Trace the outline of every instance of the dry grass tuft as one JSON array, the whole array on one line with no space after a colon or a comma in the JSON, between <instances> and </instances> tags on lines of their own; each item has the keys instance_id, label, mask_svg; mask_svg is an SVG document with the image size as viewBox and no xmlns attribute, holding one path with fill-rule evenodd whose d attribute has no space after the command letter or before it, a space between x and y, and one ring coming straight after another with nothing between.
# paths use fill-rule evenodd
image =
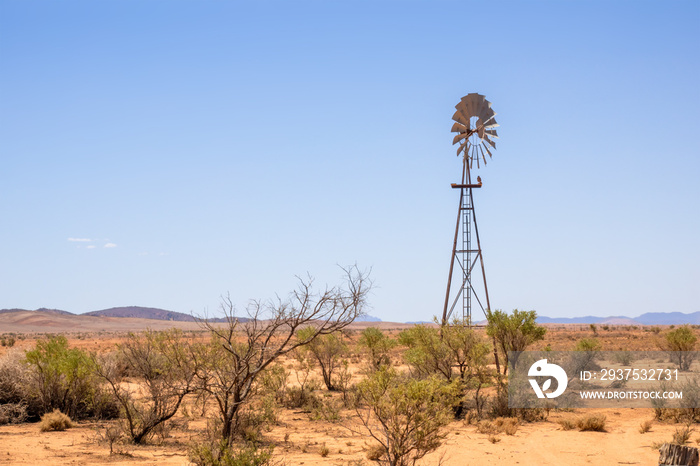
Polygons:
<instances>
[{"instance_id":1,"label":"dry grass tuft","mask_svg":"<svg viewBox=\"0 0 700 466\"><path fill-rule=\"evenodd\" d=\"M673 434L672 439L672 443L680 445L686 445L689 441L692 433L694 429L691 428L689 423L687 426L677 428Z\"/></svg>"},{"instance_id":2,"label":"dry grass tuft","mask_svg":"<svg viewBox=\"0 0 700 466\"><path fill-rule=\"evenodd\" d=\"M41 432L54 431L63 431L74 426L70 418L65 414L56 409L55 408L53 412L44 414L41 418L40 428Z\"/></svg>"},{"instance_id":3,"label":"dry grass tuft","mask_svg":"<svg viewBox=\"0 0 700 466\"><path fill-rule=\"evenodd\" d=\"M639 432L643 434L649 432L651 429L653 421L652 420L648 420L641 423L639 428Z\"/></svg>"},{"instance_id":4,"label":"dry grass tuft","mask_svg":"<svg viewBox=\"0 0 700 466\"><path fill-rule=\"evenodd\" d=\"M602 415L592 415L587 417L581 418L577 421L577 426L580 431L587 431L606 432L606 416Z\"/></svg>"},{"instance_id":5,"label":"dry grass tuft","mask_svg":"<svg viewBox=\"0 0 700 466\"><path fill-rule=\"evenodd\" d=\"M517 418L509 418L499 417L492 421L484 420L478 422L476 428L477 432L484 434L495 434L504 433L508 435L514 435L517 431L519 426L519 422Z\"/></svg>"},{"instance_id":6,"label":"dry grass tuft","mask_svg":"<svg viewBox=\"0 0 700 466\"><path fill-rule=\"evenodd\" d=\"M383 446L379 444L374 444L369 447L366 456L370 461L377 461L381 460L384 455L385 451Z\"/></svg>"},{"instance_id":7,"label":"dry grass tuft","mask_svg":"<svg viewBox=\"0 0 700 466\"><path fill-rule=\"evenodd\" d=\"M558 421L559 425L563 428L562 429L566 431L575 429L577 427L577 423L576 422L569 419L563 419Z\"/></svg>"}]
</instances>

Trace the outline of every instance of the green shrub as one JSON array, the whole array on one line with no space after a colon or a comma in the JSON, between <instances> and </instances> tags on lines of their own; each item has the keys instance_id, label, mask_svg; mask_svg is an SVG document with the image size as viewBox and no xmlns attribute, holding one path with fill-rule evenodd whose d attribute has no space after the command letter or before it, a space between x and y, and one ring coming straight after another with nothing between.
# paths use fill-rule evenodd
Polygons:
<instances>
[{"instance_id":1,"label":"green shrub","mask_svg":"<svg viewBox=\"0 0 700 466\"><path fill-rule=\"evenodd\" d=\"M341 357L346 354L348 349L346 344L342 339L337 332L324 335L320 335L310 340L310 343L300 348L300 350L310 352L318 363L321 369L324 383L329 391L337 389L336 382L334 377L341 365ZM307 327L298 331L297 336L299 340L309 340L316 332L315 327Z\"/></svg>"},{"instance_id":2,"label":"green shrub","mask_svg":"<svg viewBox=\"0 0 700 466\"><path fill-rule=\"evenodd\" d=\"M574 349L576 351L587 351L592 352L601 350L601 345L599 341L595 338L584 338L579 340L576 345Z\"/></svg>"},{"instance_id":3,"label":"green shrub","mask_svg":"<svg viewBox=\"0 0 700 466\"><path fill-rule=\"evenodd\" d=\"M389 352L396 344L396 342L384 334L379 328L373 327L368 327L362 331L358 343L362 347L367 351L369 358L370 365L375 371L383 365L387 365L390 363L389 356Z\"/></svg>"},{"instance_id":4,"label":"green shrub","mask_svg":"<svg viewBox=\"0 0 700 466\"><path fill-rule=\"evenodd\" d=\"M363 407L356 408L366 432L381 445L383 450L382 457L391 464L413 464L428 453L438 448L445 436L443 429L453 418L451 408L458 396L457 384L449 384L435 376L423 380L407 379L397 374L393 369L383 367L358 385L358 397Z\"/></svg>"},{"instance_id":5,"label":"green shrub","mask_svg":"<svg viewBox=\"0 0 700 466\"><path fill-rule=\"evenodd\" d=\"M63 431L74 426L70 418L70 417L56 409L55 408L52 412L44 414L41 418L40 428L41 432L54 431Z\"/></svg>"},{"instance_id":6,"label":"green shrub","mask_svg":"<svg viewBox=\"0 0 700 466\"><path fill-rule=\"evenodd\" d=\"M217 443L196 443L191 446L189 450L189 458L196 466L266 466L272 464L272 454L275 447L260 448L254 444L248 444L244 446L229 446L227 440L221 440Z\"/></svg>"},{"instance_id":7,"label":"green shrub","mask_svg":"<svg viewBox=\"0 0 700 466\"><path fill-rule=\"evenodd\" d=\"M546 328L541 326L536 323L537 314L534 310L530 311L520 311L515 309L512 314L508 314L500 310L486 310L486 314L488 322L487 327L487 334L492 337L505 362L503 370L504 376L507 372L509 362L514 368L518 360L509 361L509 352L520 352L525 350L529 346L537 341L543 340L546 332ZM512 356L517 356L517 353Z\"/></svg>"},{"instance_id":8,"label":"green shrub","mask_svg":"<svg viewBox=\"0 0 700 466\"><path fill-rule=\"evenodd\" d=\"M30 383L27 396L38 405L39 415L57 409L74 419L78 419L94 416L100 411L99 416L111 412L105 405L109 403L95 373L95 364L86 352L76 348L69 348L67 340L64 336L52 336L47 339L37 341L35 348L25 353L26 362L30 368ZM111 413L117 411L112 407Z\"/></svg>"},{"instance_id":9,"label":"green shrub","mask_svg":"<svg viewBox=\"0 0 700 466\"><path fill-rule=\"evenodd\" d=\"M667 333L665 336L667 350L672 352L670 355L672 362L678 365L680 370L684 371L688 370L694 357L693 350L697 341L697 337L693 331L687 324Z\"/></svg>"}]
</instances>

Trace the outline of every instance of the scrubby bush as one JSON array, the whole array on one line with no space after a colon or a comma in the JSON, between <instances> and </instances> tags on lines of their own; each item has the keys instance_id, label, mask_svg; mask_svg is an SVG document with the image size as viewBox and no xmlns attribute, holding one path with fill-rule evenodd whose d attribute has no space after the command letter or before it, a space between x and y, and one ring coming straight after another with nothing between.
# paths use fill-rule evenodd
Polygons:
<instances>
[{"instance_id":1,"label":"scrubby bush","mask_svg":"<svg viewBox=\"0 0 700 466\"><path fill-rule=\"evenodd\" d=\"M74 419L80 419L88 417L112 417L115 413L114 404L102 389L102 384L96 375L94 362L86 352L76 348L69 348L67 340L64 336L52 336L47 339L37 341L35 348L26 352L25 359L30 369L28 375L30 384L25 388L28 392L25 396L29 401L30 406L36 406L39 415L57 409Z\"/></svg>"},{"instance_id":2,"label":"scrubby bush","mask_svg":"<svg viewBox=\"0 0 700 466\"><path fill-rule=\"evenodd\" d=\"M215 443L208 442L192 444L189 450L189 458L196 466L266 466L272 464L272 455L274 447L261 448L253 444L248 444L244 446L230 446L226 440L221 440Z\"/></svg>"},{"instance_id":3,"label":"scrubby bush","mask_svg":"<svg viewBox=\"0 0 700 466\"><path fill-rule=\"evenodd\" d=\"M7 337L3 336L0 340L0 346L7 347L13 347L16 342L16 341L15 337L11 335Z\"/></svg>"},{"instance_id":4,"label":"scrubby bush","mask_svg":"<svg viewBox=\"0 0 700 466\"><path fill-rule=\"evenodd\" d=\"M308 327L301 329L298 333L299 340L310 340L309 344L299 349L309 352L320 366L324 383L329 391L338 389L337 383L334 377L341 366L341 357L347 353L348 348L339 332L323 335L316 338L310 338L316 330L312 327Z\"/></svg>"},{"instance_id":5,"label":"scrubby bush","mask_svg":"<svg viewBox=\"0 0 700 466\"><path fill-rule=\"evenodd\" d=\"M436 375L447 382L458 381L462 396L459 404L453 407L455 416L459 418L464 417L469 409L475 409L479 418L482 414L486 401L482 388L492 382L494 374L487 364L487 359L490 349L488 344L464 321L456 319L440 328L418 325L402 331L398 338L399 343L408 347L404 354L404 358L409 365L412 373L415 377L424 378Z\"/></svg>"},{"instance_id":6,"label":"scrubby bush","mask_svg":"<svg viewBox=\"0 0 700 466\"><path fill-rule=\"evenodd\" d=\"M129 372L138 376L144 390L139 390L122 383L123 379L121 371L116 370L114 357L99 361L93 360L92 367L108 383L121 408L125 426L125 433L136 444L142 443L154 433L154 429L174 416L185 396L193 391L195 372L193 359L190 357L192 344L183 337L182 331L174 330L160 332L148 331L141 334L130 334L124 343L119 345L119 359Z\"/></svg>"},{"instance_id":7,"label":"scrubby bush","mask_svg":"<svg viewBox=\"0 0 700 466\"><path fill-rule=\"evenodd\" d=\"M24 360L24 352L20 350L11 350L0 358L0 424L19 423L29 419L37 421L43 412L36 397L31 376L31 370Z\"/></svg>"},{"instance_id":8,"label":"scrubby bush","mask_svg":"<svg viewBox=\"0 0 700 466\"><path fill-rule=\"evenodd\" d=\"M450 382L453 378L453 364L449 348L441 338L439 329L425 325L416 325L400 332L397 339L401 345L408 346L403 356L415 377L423 378L436 375Z\"/></svg>"},{"instance_id":9,"label":"scrubby bush","mask_svg":"<svg viewBox=\"0 0 700 466\"><path fill-rule=\"evenodd\" d=\"M421 380L404 378L391 368L383 367L358 385L358 395L360 402L356 410L367 433L382 446L382 461L393 466L402 466L413 464L428 453L439 447L446 434L442 430L452 419L451 407L458 396L455 384L449 384L435 376Z\"/></svg>"},{"instance_id":10,"label":"scrubby bush","mask_svg":"<svg viewBox=\"0 0 700 466\"><path fill-rule=\"evenodd\" d=\"M665 336L666 349L671 352L670 355L671 361L678 365L680 371L687 371L693 361L695 354L693 351L697 341L697 337L693 331L687 324L667 333Z\"/></svg>"},{"instance_id":11,"label":"scrubby bush","mask_svg":"<svg viewBox=\"0 0 700 466\"><path fill-rule=\"evenodd\" d=\"M392 348L396 345L396 341L390 338L382 332L379 328L373 327L368 327L361 332L358 344L365 349L368 354L370 366L373 370L378 370L381 366L390 364L389 353Z\"/></svg>"},{"instance_id":12,"label":"scrubby bush","mask_svg":"<svg viewBox=\"0 0 700 466\"><path fill-rule=\"evenodd\" d=\"M70 417L56 409L55 408L52 412L44 414L41 418L40 427L41 432L54 431L63 431L74 426L70 418Z\"/></svg>"},{"instance_id":13,"label":"scrubby bush","mask_svg":"<svg viewBox=\"0 0 700 466\"><path fill-rule=\"evenodd\" d=\"M297 289L291 293L288 299L267 302L253 301L248 308L246 322L241 322L235 315L235 308L229 297L221 304L227 321L223 326L205 321L201 321L202 326L211 333L211 343L194 352L197 377L200 389L208 393L216 402L220 423L220 438L225 440L231 445L239 433L238 428L241 412L255 395L255 387L262 372L281 357L311 343L317 338L343 330L362 314L366 296L371 287L368 275L355 267L344 269L346 276L344 286L328 288L320 292L313 291L313 279L300 279ZM298 338L298 331L305 328L314 329L303 339Z\"/></svg>"},{"instance_id":14,"label":"scrubby bush","mask_svg":"<svg viewBox=\"0 0 700 466\"><path fill-rule=\"evenodd\" d=\"M17 424L25 422L27 419L27 408L25 404L21 403L4 403L0 405L0 425L9 424Z\"/></svg>"},{"instance_id":15,"label":"scrubby bush","mask_svg":"<svg viewBox=\"0 0 700 466\"><path fill-rule=\"evenodd\" d=\"M486 310L486 314L488 322L487 327L487 334L493 338L498 349L505 362L503 371L504 376L507 372L509 363L515 368L518 359L509 362L509 352L522 352L529 346L537 341L543 340L546 332L546 328L539 326L536 322L537 315L535 311L520 311L516 309L510 315L500 310ZM517 354L513 355L517 358Z\"/></svg>"},{"instance_id":16,"label":"scrubby bush","mask_svg":"<svg viewBox=\"0 0 700 466\"><path fill-rule=\"evenodd\" d=\"M584 370L592 370L592 364L601 348L600 342L595 338L583 338L577 342L574 349L574 353L571 354L570 373L574 373L577 374Z\"/></svg>"}]
</instances>

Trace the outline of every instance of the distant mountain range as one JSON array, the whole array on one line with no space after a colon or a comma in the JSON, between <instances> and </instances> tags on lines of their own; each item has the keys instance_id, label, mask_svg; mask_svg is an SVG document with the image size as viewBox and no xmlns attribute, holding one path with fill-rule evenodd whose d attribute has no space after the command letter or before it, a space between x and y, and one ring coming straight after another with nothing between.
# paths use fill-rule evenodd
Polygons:
<instances>
[{"instance_id":1,"label":"distant mountain range","mask_svg":"<svg viewBox=\"0 0 700 466\"><path fill-rule=\"evenodd\" d=\"M632 318L624 316L610 316L606 317L588 316L567 318L563 317L556 317L538 316L537 321L541 324L582 324L613 325L675 325L690 324L695 325L700 324L700 312L686 314L678 312L665 313L661 312L644 313L637 317ZM133 306L117 307L80 314L86 316L95 316L149 319L165 321L193 322L195 318L188 314L156 308ZM39 312L63 315L77 315L70 312L58 309L40 308L33 312ZM358 318L356 322L383 322L380 318L368 315ZM0 309L0 314L15 312L28 312L24 309ZM210 322L226 322L225 318L209 318ZM431 323L428 321L406 322L410 323ZM239 317L239 321L248 321L246 317ZM483 321L478 324L487 323Z\"/></svg>"},{"instance_id":2,"label":"distant mountain range","mask_svg":"<svg viewBox=\"0 0 700 466\"><path fill-rule=\"evenodd\" d=\"M148 319L168 321L194 322L195 318L191 315L183 313L161 309L135 306L128 306L126 307L118 307L112 308L80 314L75 314L67 311L55 309L41 308L32 311L24 309L0 309L0 314L16 312L39 312L64 315L99 316L107 317ZM209 318L209 322L225 322L226 318ZM241 317L240 321L246 321L249 319Z\"/></svg>"},{"instance_id":3,"label":"distant mountain range","mask_svg":"<svg viewBox=\"0 0 700 466\"><path fill-rule=\"evenodd\" d=\"M602 317L590 316L567 318L553 318L542 316L537 316L537 322L542 324L549 323L587 324L620 325L667 325L700 324L700 312L686 314L678 312L663 313L663 312L644 313L637 317L631 318L624 316L616 316Z\"/></svg>"},{"instance_id":4,"label":"distant mountain range","mask_svg":"<svg viewBox=\"0 0 700 466\"><path fill-rule=\"evenodd\" d=\"M382 319L369 315L365 315L360 317L355 320L357 322L382 322Z\"/></svg>"},{"instance_id":5,"label":"distant mountain range","mask_svg":"<svg viewBox=\"0 0 700 466\"><path fill-rule=\"evenodd\" d=\"M56 309L40 308L35 311L29 311L30 312L40 312L67 315L100 316L107 317L148 319L168 321L194 322L195 318L191 315L179 312L166 310L162 309L136 306L129 306L125 307L118 307L84 313L85 314L76 314L66 311ZM381 322L381 319L367 315L356 320L359 322ZM16 312L28 312L26 309L0 309L0 314ZM215 323L226 322L226 318L209 318L208 321ZM242 322L250 320L245 317L239 317L238 320Z\"/></svg>"}]
</instances>

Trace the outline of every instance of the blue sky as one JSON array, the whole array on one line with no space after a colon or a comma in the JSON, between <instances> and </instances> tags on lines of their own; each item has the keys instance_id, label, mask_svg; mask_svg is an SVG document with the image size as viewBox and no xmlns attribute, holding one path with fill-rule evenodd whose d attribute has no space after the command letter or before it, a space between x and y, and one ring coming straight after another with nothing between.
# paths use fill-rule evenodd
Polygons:
<instances>
[{"instance_id":1,"label":"blue sky","mask_svg":"<svg viewBox=\"0 0 700 466\"><path fill-rule=\"evenodd\" d=\"M532 309L545 316L630 315L662 311L699 312L700 128L700 4L696 1L515 2L385 1L252 2L194 1L0 1L0 258L0 308L53 307L79 313L116 306L141 305L191 313L216 312L221 295L228 293L241 309L249 299L283 296L294 287L295 274L313 274L319 284L339 282L338 264L371 268L376 285L369 312L387 321L428 320L442 311L458 197L448 184L459 180L460 166L450 132L453 106L470 91L485 94L498 114L500 140L492 161L477 173L485 183L475 198L492 306L503 310Z\"/></svg>"}]
</instances>

